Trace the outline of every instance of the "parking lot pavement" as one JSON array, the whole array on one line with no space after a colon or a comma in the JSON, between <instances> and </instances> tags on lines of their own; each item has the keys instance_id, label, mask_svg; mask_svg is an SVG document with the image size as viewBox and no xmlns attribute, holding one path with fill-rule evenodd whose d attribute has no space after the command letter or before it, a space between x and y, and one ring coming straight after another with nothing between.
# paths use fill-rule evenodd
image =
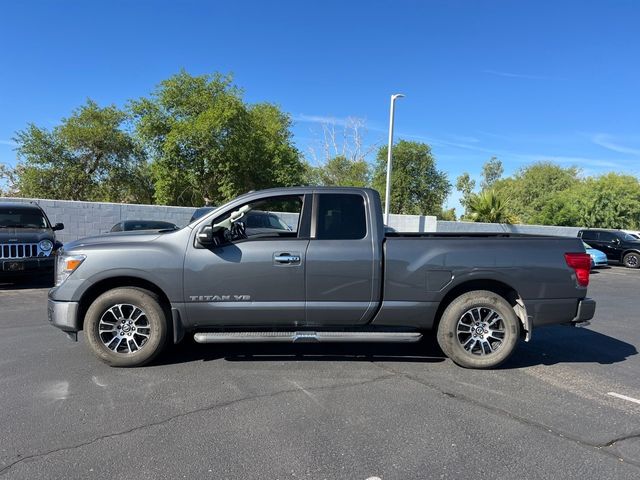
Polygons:
<instances>
[{"instance_id":1,"label":"parking lot pavement","mask_svg":"<svg viewBox=\"0 0 640 480\"><path fill-rule=\"evenodd\" d=\"M187 342L171 350L152 366L138 369L111 369L92 357L83 341L74 344L46 323L46 290L42 285L0 286L0 428L0 476L7 478L236 478L240 479L311 478L359 479L464 478L638 478L640 474L640 403L640 360L637 350L640 340L636 299L640 290L640 272L614 267L593 274L589 291L599 304L592 324L586 328L557 327L535 330L532 343L524 344L502 369L491 371L462 370L443 357L432 338L416 345L313 345L203 346Z\"/></svg>"}]
</instances>

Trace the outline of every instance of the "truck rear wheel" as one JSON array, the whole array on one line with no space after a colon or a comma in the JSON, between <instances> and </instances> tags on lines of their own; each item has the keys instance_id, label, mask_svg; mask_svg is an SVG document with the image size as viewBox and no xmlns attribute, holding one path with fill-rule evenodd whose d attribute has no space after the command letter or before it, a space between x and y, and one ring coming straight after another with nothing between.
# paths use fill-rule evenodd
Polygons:
<instances>
[{"instance_id":1,"label":"truck rear wheel","mask_svg":"<svg viewBox=\"0 0 640 480\"><path fill-rule=\"evenodd\" d=\"M493 368L504 362L513 352L517 344L520 334L520 323L511 305L501 296L493 292L479 290L465 293L454 300L448 305L443 314L438 328L437 337L439 345L445 354L455 363L465 368L484 369Z\"/></svg>"},{"instance_id":2,"label":"truck rear wheel","mask_svg":"<svg viewBox=\"0 0 640 480\"><path fill-rule=\"evenodd\" d=\"M156 295L146 290L128 287L109 290L96 298L87 311L84 321L85 336L94 354L102 361L112 366L123 367L141 366L149 362L160 353L166 342L167 330L167 319Z\"/></svg>"}]
</instances>

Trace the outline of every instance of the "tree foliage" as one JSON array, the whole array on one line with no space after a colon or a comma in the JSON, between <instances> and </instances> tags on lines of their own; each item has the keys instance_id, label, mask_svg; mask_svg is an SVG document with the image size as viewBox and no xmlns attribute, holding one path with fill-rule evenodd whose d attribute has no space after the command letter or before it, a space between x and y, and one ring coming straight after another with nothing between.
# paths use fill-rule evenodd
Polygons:
<instances>
[{"instance_id":1,"label":"tree foliage","mask_svg":"<svg viewBox=\"0 0 640 480\"><path fill-rule=\"evenodd\" d=\"M495 181L493 187L496 194L505 201L510 211L524 223L531 224L546 224L547 221L542 213L546 205L555 200L560 193L575 186L580 182L578 169L574 167L565 168L550 162L538 162L522 169L511 177Z\"/></svg>"},{"instance_id":2,"label":"tree foliage","mask_svg":"<svg viewBox=\"0 0 640 480\"><path fill-rule=\"evenodd\" d=\"M506 224L516 223L516 218L510 212L506 202L493 190L489 189L472 195L469 200L468 207L469 211L468 218L476 222L499 223L508 223Z\"/></svg>"},{"instance_id":3,"label":"tree foliage","mask_svg":"<svg viewBox=\"0 0 640 480\"><path fill-rule=\"evenodd\" d=\"M481 190L486 190L492 188L495 182L499 180L504 172L501 160L494 156L484 164L482 168L482 175Z\"/></svg>"},{"instance_id":4,"label":"tree foliage","mask_svg":"<svg viewBox=\"0 0 640 480\"><path fill-rule=\"evenodd\" d=\"M152 187L145 178L146 164L143 153L132 137L123 127L127 115L115 106L100 107L90 99L84 105L73 111L71 116L62 120L60 124L50 131L31 124L24 130L17 132L14 139L20 163L10 172L5 171L5 178L9 178L12 192L21 196L60 199L146 202L151 201Z\"/></svg>"},{"instance_id":5,"label":"tree foliage","mask_svg":"<svg viewBox=\"0 0 640 480\"><path fill-rule=\"evenodd\" d=\"M324 165L318 167L308 166L309 170L307 173L307 183L312 185L335 186L344 186L365 187L369 185L370 179L370 165L363 159L355 160L351 160L343 156L337 156L327 161Z\"/></svg>"},{"instance_id":6,"label":"tree foliage","mask_svg":"<svg viewBox=\"0 0 640 480\"><path fill-rule=\"evenodd\" d=\"M250 105L243 102L240 89L233 85L231 77L220 74L193 76L183 71L160 83L151 96L130 102L130 108L136 125L135 130L152 159L152 174L156 189L156 202L162 204L198 206L207 202L219 204L247 191L276 186L287 186L301 184L303 168L298 152L291 141L290 118L276 106L266 103Z\"/></svg>"},{"instance_id":7,"label":"tree foliage","mask_svg":"<svg viewBox=\"0 0 640 480\"><path fill-rule=\"evenodd\" d=\"M442 212L442 206L451 189L446 173L438 170L429 145L423 143L400 140L393 148L393 160L391 182L391 195L390 212L398 214L437 215ZM387 158L388 146L383 146L378 150L372 183L373 187L379 191L384 199L386 180Z\"/></svg>"}]
</instances>

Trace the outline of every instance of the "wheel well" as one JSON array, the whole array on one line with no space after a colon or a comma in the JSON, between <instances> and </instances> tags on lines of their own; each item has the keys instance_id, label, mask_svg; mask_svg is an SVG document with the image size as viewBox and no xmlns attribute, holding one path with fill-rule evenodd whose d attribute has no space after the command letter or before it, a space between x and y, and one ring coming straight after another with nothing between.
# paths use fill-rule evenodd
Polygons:
<instances>
[{"instance_id":1,"label":"wheel well","mask_svg":"<svg viewBox=\"0 0 640 480\"><path fill-rule=\"evenodd\" d=\"M499 295L509 302L514 308L516 314L523 326L523 333L526 333L527 324L526 313L524 310L524 304L517 291L510 286L500 281L485 279L477 279L465 282L451 289L441 301L438 309L436 313L433 329L437 330L442 315L449 304L456 298L465 293L476 290L483 290L490 291Z\"/></svg>"},{"instance_id":2,"label":"wheel well","mask_svg":"<svg viewBox=\"0 0 640 480\"><path fill-rule=\"evenodd\" d=\"M78 312L79 324L80 329L83 329L84 317L88 309L97 297L109 290L120 287L136 287L144 289L154 293L158 296L159 301L165 312L166 317L169 323L171 318L170 306L170 302L163 290L153 283L146 280L134 277L115 277L103 280L91 286L82 296L79 303L79 308Z\"/></svg>"},{"instance_id":3,"label":"wheel well","mask_svg":"<svg viewBox=\"0 0 640 480\"><path fill-rule=\"evenodd\" d=\"M627 254L632 253L640 254L640 251L632 249L631 249L624 251L621 256L621 262Z\"/></svg>"}]
</instances>

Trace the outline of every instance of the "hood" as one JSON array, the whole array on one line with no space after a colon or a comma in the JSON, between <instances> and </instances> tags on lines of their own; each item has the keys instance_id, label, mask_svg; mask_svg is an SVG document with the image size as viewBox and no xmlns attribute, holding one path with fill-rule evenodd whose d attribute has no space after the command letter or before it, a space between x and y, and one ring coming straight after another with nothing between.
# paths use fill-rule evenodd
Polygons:
<instances>
[{"instance_id":1,"label":"hood","mask_svg":"<svg viewBox=\"0 0 640 480\"><path fill-rule=\"evenodd\" d=\"M96 245L103 245L110 244L114 246L123 246L145 242L150 242L162 235L164 235L155 231L130 231L126 232L115 232L89 237L82 238L71 242L65 243L64 250L68 251L74 248Z\"/></svg>"},{"instance_id":2,"label":"hood","mask_svg":"<svg viewBox=\"0 0 640 480\"><path fill-rule=\"evenodd\" d=\"M47 239L53 241L54 237L52 230L44 228L18 228L10 227L8 228L0 228L0 243L37 243L42 240Z\"/></svg>"}]
</instances>

